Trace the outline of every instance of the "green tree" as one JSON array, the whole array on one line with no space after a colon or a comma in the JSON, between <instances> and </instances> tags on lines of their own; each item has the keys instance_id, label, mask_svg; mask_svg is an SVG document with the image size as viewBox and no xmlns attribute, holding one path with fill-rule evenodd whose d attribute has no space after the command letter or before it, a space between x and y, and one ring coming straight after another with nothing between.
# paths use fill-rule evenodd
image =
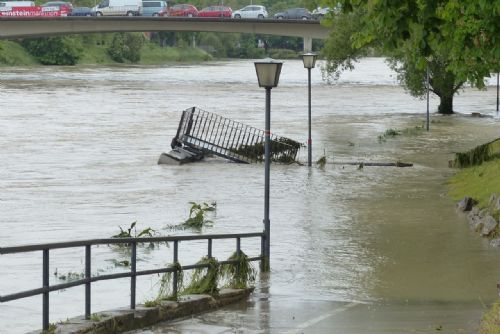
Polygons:
<instances>
[{"instance_id":1,"label":"green tree","mask_svg":"<svg viewBox=\"0 0 500 334\"><path fill-rule=\"evenodd\" d=\"M453 96L467 80L478 87L484 87L484 79L490 72L498 69L499 49L499 28L498 17L500 13L500 4L494 1L480 0L470 3L465 0L412 0L390 1L360 0L340 0L342 13L333 16L327 21L332 27L332 33L326 44L324 52L327 59L327 73L334 76L344 69L352 68L354 62L370 48L378 48L388 55L390 65L398 74L398 78L412 95L421 97L425 90L425 74L429 67L431 90L440 97L439 113L448 114L453 112ZM332 9L338 2L333 0L325 0ZM464 43L469 45L463 53Z\"/></svg>"},{"instance_id":2,"label":"green tree","mask_svg":"<svg viewBox=\"0 0 500 334\"><path fill-rule=\"evenodd\" d=\"M132 63L136 63L140 61L141 55L141 50L144 43L144 38L142 34L138 33L116 33L114 36L108 51L109 56L115 61L121 63L128 61Z\"/></svg>"},{"instance_id":3,"label":"green tree","mask_svg":"<svg viewBox=\"0 0 500 334\"><path fill-rule=\"evenodd\" d=\"M23 47L42 64L47 65L75 65L81 57L83 50L81 46L81 42L79 36L66 36L62 37L54 37L30 39L25 39L22 43Z\"/></svg>"}]
</instances>

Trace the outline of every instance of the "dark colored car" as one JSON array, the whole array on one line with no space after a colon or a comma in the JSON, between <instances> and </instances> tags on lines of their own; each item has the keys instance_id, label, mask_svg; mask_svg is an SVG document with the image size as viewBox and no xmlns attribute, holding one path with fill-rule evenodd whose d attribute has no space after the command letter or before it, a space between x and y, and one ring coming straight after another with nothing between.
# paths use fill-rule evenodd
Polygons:
<instances>
[{"instance_id":1,"label":"dark colored car","mask_svg":"<svg viewBox=\"0 0 500 334\"><path fill-rule=\"evenodd\" d=\"M224 17L231 18L232 16L232 10L230 7L222 6L211 6L203 9L199 11L199 17Z\"/></svg>"},{"instance_id":2,"label":"dark colored car","mask_svg":"<svg viewBox=\"0 0 500 334\"><path fill-rule=\"evenodd\" d=\"M73 7L73 6L70 2L60 1L49 1L51 2L47 2L41 5L41 7L57 7L58 9L59 10L66 11L68 15L72 15L71 14Z\"/></svg>"},{"instance_id":3,"label":"dark colored car","mask_svg":"<svg viewBox=\"0 0 500 334\"><path fill-rule=\"evenodd\" d=\"M311 14L307 9L303 8L293 8L287 10L283 12L276 13L273 18L280 19L293 19L304 20L308 20L312 19L312 15Z\"/></svg>"},{"instance_id":4,"label":"dark colored car","mask_svg":"<svg viewBox=\"0 0 500 334\"><path fill-rule=\"evenodd\" d=\"M198 15L198 10L195 6L188 4L176 4L168 9L167 11L167 15L170 16L176 16L193 17L197 17Z\"/></svg>"},{"instance_id":5,"label":"dark colored car","mask_svg":"<svg viewBox=\"0 0 500 334\"><path fill-rule=\"evenodd\" d=\"M74 7L70 13L69 12L68 16L93 16L93 13L91 8L87 7Z\"/></svg>"}]
</instances>

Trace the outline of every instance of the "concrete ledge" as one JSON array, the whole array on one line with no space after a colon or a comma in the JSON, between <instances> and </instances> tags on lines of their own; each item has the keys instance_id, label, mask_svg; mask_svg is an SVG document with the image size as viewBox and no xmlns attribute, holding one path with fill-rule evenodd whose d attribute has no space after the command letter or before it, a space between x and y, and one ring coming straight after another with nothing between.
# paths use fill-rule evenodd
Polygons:
<instances>
[{"instance_id":1,"label":"concrete ledge","mask_svg":"<svg viewBox=\"0 0 500 334\"><path fill-rule=\"evenodd\" d=\"M218 296L213 297L209 295L189 295L181 296L178 301L161 301L160 306L152 307L147 307L138 304L135 310L123 308L92 314L92 320L87 320L83 317L72 318L62 323L58 323L57 327L53 333L68 334L76 334L93 333L97 334L120 333L153 325L159 322L175 319L219 308L226 305L245 299L253 292L253 288L245 289L221 289ZM41 333L41 331L32 332L32 334Z\"/></svg>"}]
</instances>

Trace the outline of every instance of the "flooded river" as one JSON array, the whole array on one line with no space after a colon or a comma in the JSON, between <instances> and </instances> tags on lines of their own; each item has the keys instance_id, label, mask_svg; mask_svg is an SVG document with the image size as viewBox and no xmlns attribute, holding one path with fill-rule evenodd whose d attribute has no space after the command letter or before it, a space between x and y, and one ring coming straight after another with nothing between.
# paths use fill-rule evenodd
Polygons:
<instances>
[{"instance_id":1,"label":"flooded river","mask_svg":"<svg viewBox=\"0 0 500 334\"><path fill-rule=\"evenodd\" d=\"M271 167L271 274L258 282L271 298L320 302L353 301L376 305L411 305L413 312L425 320L428 311L447 330L445 306L470 308L463 318L453 322L453 329L474 328L483 307L497 298L496 284L500 276L500 249L494 249L469 229L465 220L454 211L454 204L446 195L446 179L454 172L447 166L454 153L500 136L500 120L495 111L495 88L484 91L466 89L455 100L457 115L444 117L432 114L431 131L378 142L377 137L387 129L421 126L425 119L425 102L406 95L381 59L364 59L355 71L347 73L331 86L322 80L319 68L313 71L313 157L327 156L326 168L278 165ZM165 228L184 221L189 213L189 202L217 201L213 227L204 229L203 233L253 232L262 230L264 165L240 165L213 158L192 165L168 166L155 164L161 152L168 151L183 109L195 106L259 128L264 128L264 90L258 87L253 63L247 60L157 67L82 67L0 68L0 172L1 246L109 237L136 221L139 230L149 226L162 234L180 233ZM307 73L299 61L285 61L279 86L272 90L272 131L305 143L307 134ZM41 286L41 253L0 256L0 295ZM41 327L41 297L0 304L0 333L20 333ZM93 284L93 312L128 305L128 279ZM79 287L51 294L51 323L84 313L84 289ZM83 249L51 252L51 284L63 283L65 275L83 272ZM93 274L126 271L115 263L127 255L108 246L94 249ZM140 249L138 270L171 263L171 248L164 246L158 250ZM204 255L205 244L181 243L180 262L188 265ZM332 164L341 161L412 162L413 168L366 167ZM138 278L138 302L153 298L157 290L157 277ZM269 319L255 316L255 332L279 332ZM214 243L216 258L225 259L234 249L233 242ZM243 242L243 250L252 255L259 253L258 241ZM464 117L471 112L480 112L492 118ZM437 110L438 99L431 99L431 109ZM307 150L301 150L300 160L307 160ZM418 324L409 326L409 332L418 329Z\"/></svg>"}]
</instances>

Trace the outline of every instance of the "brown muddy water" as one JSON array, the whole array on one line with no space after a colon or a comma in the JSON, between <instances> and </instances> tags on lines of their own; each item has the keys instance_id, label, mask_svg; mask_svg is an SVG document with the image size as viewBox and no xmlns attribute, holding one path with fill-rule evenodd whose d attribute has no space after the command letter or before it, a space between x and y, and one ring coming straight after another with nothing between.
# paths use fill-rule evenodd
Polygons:
<instances>
[{"instance_id":1,"label":"brown muddy water","mask_svg":"<svg viewBox=\"0 0 500 334\"><path fill-rule=\"evenodd\" d=\"M496 284L500 277L500 250L490 248L485 241L469 230L465 219L455 212L453 203L446 195L446 179L454 172L447 166L454 153L500 136L500 120L495 112L495 92L492 86L487 92L467 89L456 98L455 108L460 114L447 117L432 115L431 131L379 141L376 137L389 128L403 129L422 125L425 118L425 102L406 95L380 58L364 59L356 71L347 73L333 86L322 81L319 69L313 72L313 157L326 156L329 162L351 161L412 162L413 168L363 167L328 163L325 168L277 165L271 167L271 275L257 282L266 292L266 300L289 300L313 303L354 301L374 305L412 305L411 314L446 325L447 313L440 305L468 306L463 321L454 319L453 328L474 328L483 307L497 298ZM0 68L0 160L0 191L1 225L0 246L107 237L136 221L140 230L150 226L162 234L180 233L165 228L187 219L190 201L217 201L214 225L201 233L224 233L261 231L263 214L263 165L237 165L216 159L185 166L157 166L158 154L168 150L182 110L193 105L262 129L264 122L264 91L258 88L252 61L231 61L159 67ZM307 134L307 74L299 61L285 61L279 86L272 91L272 131L305 142ZM0 257L0 295L38 287L41 283L41 253ZM0 305L0 333L20 333L41 327L41 298L36 297ZM128 305L128 279L93 284L93 312ZM83 287L51 294L51 323L84 313ZM83 272L83 250L53 252L51 259L52 284L65 282L60 275ZM95 248L94 275L126 270L115 263L127 257L126 252L104 247ZM171 248L163 247L158 250L140 249L138 270L171 263ZM205 244L181 243L180 262L187 265L204 256ZM153 298L158 288L156 276L138 279L138 302ZM279 327L256 316L255 332L280 332ZM235 247L230 242L215 244L215 256L224 260ZM258 240L242 243L249 255L259 254ZM471 112L480 112L493 117L480 119L463 116ZM438 99L431 99L431 111L437 108ZM304 162L308 153L304 149L299 156ZM232 315L249 311L234 309ZM409 325L416 332L419 324Z\"/></svg>"}]
</instances>

